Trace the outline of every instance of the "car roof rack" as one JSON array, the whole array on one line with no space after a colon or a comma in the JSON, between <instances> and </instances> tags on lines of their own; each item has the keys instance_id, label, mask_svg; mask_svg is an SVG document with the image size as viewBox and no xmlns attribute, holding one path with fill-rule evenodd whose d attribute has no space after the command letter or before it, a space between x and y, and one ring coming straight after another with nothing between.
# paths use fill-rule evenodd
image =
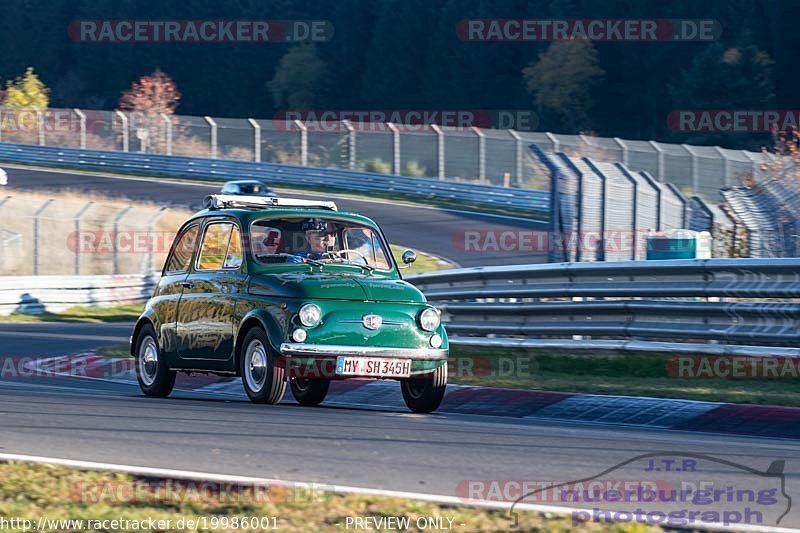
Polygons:
<instances>
[{"instance_id":1,"label":"car roof rack","mask_svg":"<svg viewBox=\"0 0 800 533\"><path fill-rule=\"evenodd\" d=\"M316 201L299 199L237 195L230 195L217 194L207 196L204 201L205 207L212 210L230 208L238 208L257 209L291 207L295 208L324 209L337 211L337 207L334 202L326 201Z\"/></svg>"}]
</instances>

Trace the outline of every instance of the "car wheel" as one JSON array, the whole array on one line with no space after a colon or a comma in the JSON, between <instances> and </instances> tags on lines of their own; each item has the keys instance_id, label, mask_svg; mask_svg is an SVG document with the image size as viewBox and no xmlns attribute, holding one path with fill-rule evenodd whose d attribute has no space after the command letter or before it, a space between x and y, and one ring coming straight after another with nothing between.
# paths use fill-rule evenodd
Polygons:
<instances>
[{"instance_id":1,"label":"car wheel","mask_svg":"<svg viewBox=\"0 0 800 533\"><path fill-rule=\"evenodd\" d=\"M239 356L241 377L246 394L253 403L264 404L277 404L282 398L286 389L285 369L277 363L277 358L273 353L266 335L263 329L257 327L249 330L244 339L242 352Z\"/></svg>"},{"instance_id":2,"label":"car wheel","mask_svg":"<svg viewBox=\"0 0 800 533\"><path fill-rule=\"evenodd\" d=\"M292 377L290 381L291 390L294 397L299 404L307 406L314 406L320 404L325 398L329 389L330 383L330 379L317 379L297 377Z\"/></svg>"},{"instance_id":3,"label":"car wheel","mask_svg":"<svg viewBox=\"0 0 800 533\"><path fill-rule=\"evenodd\" d=\"M142 391L147 397L166 397L172 392L175 382L177 373L169 369L162 356L153 327L148 324L140 330L137 340L135 356L135 364L137 380Z\"/></svg>"},{"instance_id":4,"label":"car wheel","mask_svg":"<svg viewBox=\"0 0 800 533\"><path fill-rule=\"evenodd\" d=\"M441 403L444 396L447 383L447 363L439 367L431 374L418 378L410 378L401 380L401 388L403 397L406 404L410 410L416 413L429 413L435 411Z\"/></svg>"}]
</instances>

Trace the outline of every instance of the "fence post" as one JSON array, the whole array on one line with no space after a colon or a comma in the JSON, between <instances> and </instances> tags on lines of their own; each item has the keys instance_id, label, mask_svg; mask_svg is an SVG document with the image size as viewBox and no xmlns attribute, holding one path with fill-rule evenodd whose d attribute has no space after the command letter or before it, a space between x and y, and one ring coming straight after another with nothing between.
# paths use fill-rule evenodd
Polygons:
<instances>
[{"instance_id":1,"label":"fence post","mask_svg":"<svg viewBox=\"0 0 800 533\"><path fill-rule=\"evenodd\" d=\"M307 128L301 120L297 119L293 121L300 130L300 146L301 154L300 152L301 164L303 166L308 166L308 141Z\"/></svg>"},{"instance_id":2,"label":"fence post","mask_svg":"<svg viewBox=\"0 0 800 533\"><path fill-rule=\"evenodd\" d=\"M759 176L760 172L760 166L758 156L759 154L755 154L749 151L743 150L742 151L744 154L752 163L752 167L753 177L754 181Z\"/></svg>"},{"instance_id":3,"label":"fence post","mask_svg":"<svg viewBox=\"0 0 800 533\"><path fill-rule=\"evenodd\" d=\"M689 154L691 158L692 178L692 190L693 194L698 194L699 190L699 166L698 157L696 153L692 150L690 145L684 144L679 145Z\"/></svg>"},{"instance_id":4,"label":"fence post","mask_svg":"<svg viewBox=\"0 0 800 533\"><path fill-rule=\"evenodd\" d=\"M124 215L134 207L130 206L125 208L117 214L117 215L113 220L113 269L112 273L115 275L119 274L118 247L119 238L118 237L118 232L119 222Z\"/></svg>"},{"instance_id":5,"label":"fence post","mask_svg":"<svg viewBox=\"0 0 800 533\"><path fill-rule=\"evenodd\" d=\"M663 183L665 180L665 167L664 169L665 162L663 149L660 147L656 141L649 141L649 143L654 149L657 153L657 178L659 182Z\"/></svg>"},{"instance_id":6,"label":"fence post","mask_svg":"<svg viewBox=\"0 0 800 533\"><path fill-rule=\"evenodd\" d=\"M601 181L601 202L600 209L601 213L600 228L601 238L599 242L599 247L595 252L595 261L606 261L607 231L607 219L609 210L607 193L608 189L607 183L608 179L606 175L595 165L592 159L584 156L581 159ZM611 200L616 202L616 199Z\"/></svg>"},{"instance_id":7,"label":"fence post","mask_svg":"<svg viewBox=\"0 0 800 533\"><path fill-rule=\"evenodd\" d=\"M123 151L128 153L129 149L129 136L128 119L126 115L120 110L116 110L115 113L120 119L122 124L122 135Z\"/></svg>"},{"instance_id":8,"label":"fence post","mask_svg":"<svg viewBox=\"0 0 800 533\"><path fill-rule=\"evenodd\" d=\"M353 170L356 168L357 147L357 136L356 131L350 120L345 120L341 121L348 133L348 152L347 163L348 169Z\"/></svg>"},{"instance_id":9,"label":"fence post","mask_svg":"<svg viewBox=\"0 0 800 533\"><path fill-rule=\"evenodd\" d=\"M517 186L522 186L523 152L525 148L521 136L513 129L509 129L508 132L515 141L515 173Z\"/></svg>"},{"instance_id":10,"label":"fence post","mask_svg":"<svg viewBox=\"0 0 800 533\"><path fill-rule=\"evenodd\" d=\"M45 137L44 120L44 116L41 110L36 110L38 131L38 144L41 146L45 146Z\"/></svg>"},{"instance_id":11,"label":"fence post","mask_svg":"<svg viewBox=\"0 0 800 533\"><path fill-rule=\"evenodd\" d=\"M261 127L255 119L249 118L248 121L253 128L254 136L254 162L261 162Z\"/></svg>"},{"instance_id":12,"label":"fence post","mask_svg":"<svg viewBox=\"0 0 800 533\"><path fill-rule=\"evenodd\" d=\"M629 149L627 145L623 140L615 136L613 139L617 145L621 148L622 152L622 162L626 167L629 166Z\"/></svg>"},{"instance_id":13,"label":"fence post","mask_svg":"<svg viewBox=\"0 0 800 533\"><path fill-rule=\"evenodd\" d=\"M160 115L166 126L165 133L166 137L165 142L166 140L166 155L172 155L172 144L173 138L172 121L165 113L161 113Z\"/></svg>"},{"instance_id":14,"label":"fence post","mask_svg":"<svg viewBox=\"0 0 800 533\"><path fill-rule=\"evenodd\" d=\"M398 127L394 124L390 122L385 123L392 133L392 154L393 172L396 176L401 174L401 163L400 132Z\"/></svg>"},{"instance_id":15,"label":"fence post","mask_svg":"<svg viewBox=\"0 0 800 533\"><path fill-rule=\"evenodd\" d=\"M161 207L159 211L157 212L148 220L147 225L151 238L147 256L144 265L144 272L148 273L152 272L154 264L154 248L153 243L157 242L155 238L155 224L159 218L160 218L165 214L168 209L167 207Z\"/></svg>"},{"instance_id":16,"label":"fence post","mask_svg":"<svg viewBox=\"0 0 800 533\"><path fill-rule=\"evenodd\" d=\"M45 211L50 204L54 202L54 199L48 199L34 214L33 243L33 275L39 275L39 249L40 219L41 214Z\"/></svg>"},{"instance_id":17,"label":"fence post","mask_svg":"<svg viewBox=\"0 0 800 533\"><path fill-rule=\"evenodd\" d=\"M479 141L479 161L478 163L479 179L481 183L486 183L486 143L485 134L477 127L473 126L471 129L475 132L478 137Z\"/></svg>"},{"instance_id":18,"label":"fence post","mask_svg":"<svg viewBox=\"0 0 800 533\"><path fill-rule=\"evenodd\" d=\"M555 135L549 132L545 132L544 134L552 144L553 146L553 152L559 152L560 150L560 142Z\"/></svg>"},{"instance_id":19,"label":"fence post","mask_svg":"<svg viewBox=\"0 0 800 533\"><path fill-rule=\"evenodd\" d=\"M210 133L211 137L210 141L211 145L211 158L217 158L217 146L218 148L217 140L217 125L215 121L209 116L205 116L204 118L210 127Z\"/></svg>"},{"instance_id":20,"label":"fence post","mask_svg":"<svg viewBox=\"0 0 800 533\"><path fill-rule=\"evenodd\" d=\"M729 158L721 148L717 146L715 149L719 154L723 160L724 168L724 179L723 184L725 187L729 187L731 182L732 174L731 166L731 162Z\"/></svg>"},{"instance_id":21,"label":"fence post","mask_svg":"<svg viewBox=\"0 0 800 533\"><path fill-rule=\"evenodd\" d=\"M81 239L80 226L81 218L85 213L95 202L91 201L87 203L76 213L74 222L75 230L75 250L74 269L75 275L80 275L80 254L82 253L81 246Z\"/></svg>"},{"instance_id":22,"label":"fence post","mask_svg":"<svg viewBox=\"0 0 800 533\"><path fill-rule=\"evenodd\" d=\"M86 115L79 109L75 108L74 111L79 118L80 128L80 149L86 149Z\"/></svg>"},{"instance_id":23,"label":"fence post","mask_svg":"<svg viewBox=\"0 0 800 533\"><path fill-rule=\"evenodd\" d=\"M444 132L437 124L431 124L430 127L437 135L437 169L438 179L445 179L446 175L445 162L445 141Z\"/></svg>"}]
</instances>

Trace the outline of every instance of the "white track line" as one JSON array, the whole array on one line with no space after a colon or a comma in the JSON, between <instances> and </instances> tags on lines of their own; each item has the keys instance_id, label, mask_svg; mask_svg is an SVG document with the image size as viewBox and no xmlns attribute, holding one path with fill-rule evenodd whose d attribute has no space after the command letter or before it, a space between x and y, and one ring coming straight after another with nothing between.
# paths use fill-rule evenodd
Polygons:
<instances>
[{"instance_id":1,"label":"white track line","mask_svg":"<svg viewBox=\"0 0 800 533\"><path fill-rule=\"evenodd\" d=\"M0 453L0 461L19 461L57 465L85 470L121 472L135 475L198 481L212 481L222 483L268 486L276 485L305 490L314 490L346 494L357 494L421 500L432 503L509 510L513 505L509 502L498 502L467 500L452 496L335 485L320 483L294 482L275 479L160 468L114 464L40 456ZM703 526L691 525L692 529L719 531L796 532L797 529L768 526L744 525L727 526L720 524L708 524ZM592 510L571 507L521 503L515 506L515 510L570 515L577 512L592 513Z\"/></svg>"}]
</instances>

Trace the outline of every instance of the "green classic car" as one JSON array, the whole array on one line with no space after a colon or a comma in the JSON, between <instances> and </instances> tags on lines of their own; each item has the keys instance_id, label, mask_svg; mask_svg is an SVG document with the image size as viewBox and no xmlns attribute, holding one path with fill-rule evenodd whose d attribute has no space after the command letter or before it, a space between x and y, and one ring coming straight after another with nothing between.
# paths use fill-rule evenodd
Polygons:
<instances>
[{"instance_id":1,"label":"green classic car","mask_svg":"<svg viewBox=\"0 0 800 533\"><path fill-rule=\"evenodd\" d=\"M416 259L412 250L403 252L403 267L396 265L384 235L373 221L357 214L338 212L333 202L314 202L294 199L214 195L206 199L207 208L191 217L178 232L158 283L132 333L131 348L140 387L146 396L165 397L171 393L178 371L240 376L246 393L252 402L275 404L283 398L287 382L300 405L317 405L325 399L331 381L356 377L399 380L406 405L414 412L431 412L441 404L447 381L448 341L437 309L428 304L420 291L403 280L398 269L407 267Z\"/></svg>"}]
</instances>

